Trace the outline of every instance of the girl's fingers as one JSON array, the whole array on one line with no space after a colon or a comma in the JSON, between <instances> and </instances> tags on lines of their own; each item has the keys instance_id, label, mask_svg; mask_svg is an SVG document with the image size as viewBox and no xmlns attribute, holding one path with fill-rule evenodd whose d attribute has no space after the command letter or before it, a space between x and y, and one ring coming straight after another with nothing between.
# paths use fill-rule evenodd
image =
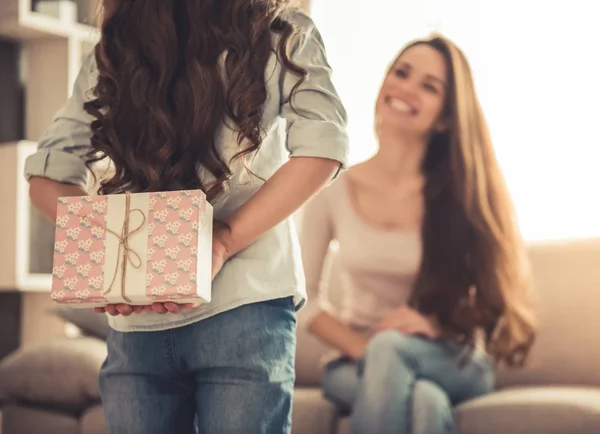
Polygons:
<instances>
[{"instance_id":1,"label":"girl's fingers","mask_svg":"<svg viewBox=\"0 0 600 434\"><path fill-rule=\"evenodd\" d=\"M152 312L163 314L169 312L175 314L180 312L184 309L192 309L198 307L201 303L190 303L180 304L172 302L160 303L156 302L151 305L139 305L133 306L125 304L109 304L103 307L96 307L92 310L97 313L107 313L113 316L120 315L128 316L133 313Z\"/></svg>"}]
</instances>

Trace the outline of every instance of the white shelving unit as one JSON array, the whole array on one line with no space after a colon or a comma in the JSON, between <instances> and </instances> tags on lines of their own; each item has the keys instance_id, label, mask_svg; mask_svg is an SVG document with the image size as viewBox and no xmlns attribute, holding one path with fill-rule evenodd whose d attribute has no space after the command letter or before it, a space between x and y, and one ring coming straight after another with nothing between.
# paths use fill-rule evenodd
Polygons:
<instances>
[{"instance_id":1,"label":"white shelving unit","mask_svg":"<svg viewBox=\"0 0 600 434\"><path fill-rule=\"evenodd\" d=\"M0 36L19 41L22 47L22 67L25 90L25 140L14 143L0 143L0 253L0 291L45 292L50 290L54 231L53 225L45 220L30 204L28 193L28 185L22 174L25 158L36 150L36 142L50 124L53 117L69 96L83 56L93 48L100 36L97 27L82 22L94 23L97 0L76 0L79 19L76 23L64 22L57 18L32 11L32 0L0 0Z\"/></svg>"},{"instance_id":2,"label":"white shelving unit","mask_svg":"<svg viewBox=\"0 0 600 434\"><path fill-rule=\"evenodd\" d=\"M31 207L28 195L28 184L22 174L25 158L35 152L37 146L36 142L22 141L0 145L0 161L8 168L13 169L0 172L0 195L2 199L2 210L0 214L0 237L2 244L0 251L0 290L12 290L17 289L24 292L37 291L47 291L51 284L51 267L52 239L51 232L53 228L51 223L43 221L41 216Z\"/></svg>"},{"instance_id":3,"label":"white shelving unit","mask_svg":"<svg viewBox=\"0 0 600 434\"><path fill-rule=\"evenodd\" d=\"M30 203L28 192L28 183L23 175L23 169L26 158L37 150L37 143L31 140L0 144L0 160L9 170L0 171L0 196L2 200L0 211L0 266L0 291L12 291L16 289L22 292L46 292L50 289L54 243L54 225L45 219ZM94 168L98 181L108 174L106 164L98 164ZM92 178L90 178L89 192L93 195L99 186L91 184Z\"/></svg>"},{"instance_id":4,"label":"white shelving unit","mask_svg":"<svg viewBox=\"0 0 600 434\"><path fill-rule=\"evenodd\" d=\"M56 18L32 11L32 0L1 0L0 5L0 35L11 38L22 40L31 40L53 38L76 38L93 42L98 38L98 30L93 26L81 23L66 23ZM78 15L88 22L92 24L96 2L92 0L81 0L76 2L79 11Z\"/></svg>"}]
</instances>

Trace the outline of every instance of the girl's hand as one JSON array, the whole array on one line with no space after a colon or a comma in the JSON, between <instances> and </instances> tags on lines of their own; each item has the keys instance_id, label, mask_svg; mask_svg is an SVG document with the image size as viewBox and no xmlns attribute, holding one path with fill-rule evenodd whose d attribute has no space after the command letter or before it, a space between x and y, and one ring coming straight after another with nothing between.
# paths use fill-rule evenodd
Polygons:
<instances>
[{"instance_id":1,"label":"girl's hand","mask_svg":"<svg viewBox=\"0 0 600 434\"><path fill-rule=\"evenodd\" d=\"M384 330L391 329L397 330L403 333L413 335L424 335L430 338L435 338L439 337L441 333L434 320L423 315L417 311L405 305L403 305L393 311L382 320L374 329L374 333Z\"/></svg>"},{"instance_id":2,"label":"girl's hand","mask_svg":"<svg viewBox=\"0 0 600 434\"><path fill-rule=\"evenodd\" d=\"M126 304L110 304L103 307L94 308L94 312L102 313L106 312L113 316L121 315L128 316L133 313L150 312L154 312L162 314L169 313L177 314L186 309L192 309L198 307L201 303L194 303L180 304L173 302L158 302L151 305L139 306L133 306ZM225 225L215 222L215 229L213 237L212 258L212 280L216 276L230 256L225 240L229 232L228 228Z\"/></svg>"},{"instance_id":3,"label":"girl's hand","mask_svg":"<svg viewBox=\"0 0 600 434\"><path fill-rule=\"evenodd\" d=\"M118 303L120 304L109 304L103 307L97 307L93 310L98 313L102 313L106 312L113 316L121 315L128 316L134 313L140 313L144 311L150 312L154 312L162 314L167 313L179 313L185 309L191 309L196 307L200 304L189 303L185 304L180 304L172 302L158 302L151 305L139 306L133 306L126 304Z\"/></svg>"},{"instance_id":4,"label":"girl's hand","mask_svg":"<svg viewBox=\"0 0 600 434\"><path fill-rule=\"evenodd\" d=\"M213 280L222 268L224 264L231 256L231 252L229 248L229 244L227 240L230 238L231 232L229 226L226 224L221 222L215 221L214 224L213 238L212 253L212 278Z\"/></svg>"}]
</instances>

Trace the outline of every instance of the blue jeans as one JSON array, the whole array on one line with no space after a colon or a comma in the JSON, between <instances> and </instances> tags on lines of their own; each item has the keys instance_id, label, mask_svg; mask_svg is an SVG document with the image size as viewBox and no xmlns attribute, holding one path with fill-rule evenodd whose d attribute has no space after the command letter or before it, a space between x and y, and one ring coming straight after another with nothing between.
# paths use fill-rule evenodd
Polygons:
<instances>
[{"instance_id":1,"label":"blue jeans","mask_svg":"<svg viewBox=\"0 0 600 434\"><path fill-rule=\"evenodd\" d=\"M338 359L327 365L324 381L324 393L327 398L339 405L342 411L350 413L350 434L455 434L452 406L492 391L495 379L493 364L488 356L478 350L461 365L464 353L458 344L427 340L420 337L405 335L395 331L384 331L374 336L369 343L363 360L357 364L345 359Z\"/></svg>"},{"instance_id":2,"label":"blue jeans","mask_svg":"<svg viewBox=\"0 0 600 434\"><path fill-rule=\"evenodd\" d=\"M101 369L100 378L101 395L110 434L246 434L278 434L290 432L294 373L296 318L292 298L285 298L240 307L187 326L163 331L122 333L111 330L108 339L108 356Z\"/></svg>"}]
</instances>

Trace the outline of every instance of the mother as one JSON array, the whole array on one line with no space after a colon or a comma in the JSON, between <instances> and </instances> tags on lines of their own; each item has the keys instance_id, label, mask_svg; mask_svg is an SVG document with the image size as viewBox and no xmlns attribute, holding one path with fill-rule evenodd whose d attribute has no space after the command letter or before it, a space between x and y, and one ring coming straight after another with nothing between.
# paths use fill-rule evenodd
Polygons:
<instances>
[{"instance_id":1,"label":"mother","mask_svg":"<svg viewBox=\"0 0 600 434\"><path fill-rule=\"evenodd\" d=\"M515 366L521 365L531 346L535 332L534 319L529 303L528 266L511 201L493 150L483 114L477 98L469 65L461 51L449 40L439 36L411 43L399 53L383 82L376 104L376 130L380 151L371 159L352 168L307 205L302 233L303 258L310 295L321 302L312 304L307 326L318 337L336 350L336 357L325 366L324 394L350 414L351 434L438 434L455 432L451 406L491 391L494 383L494 362ZM330 307L320 285L325 254L332 240L339 242L343 298L340 311Z\"/></svg>"}]
</instances>

